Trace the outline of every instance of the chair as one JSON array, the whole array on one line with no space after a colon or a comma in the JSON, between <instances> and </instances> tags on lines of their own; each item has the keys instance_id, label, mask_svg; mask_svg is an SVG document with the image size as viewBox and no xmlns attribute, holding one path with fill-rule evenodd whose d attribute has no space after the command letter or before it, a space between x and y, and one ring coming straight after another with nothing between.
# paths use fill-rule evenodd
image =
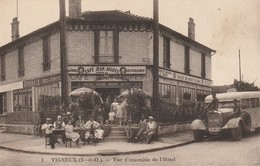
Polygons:
<instances>
[{"instance_id":1,"label":"chair","mask_svg":"<svg viewBox=\"0 0 260 166\"><path fill-rule=\"evenodd\" d=\"M51 146L50 143L50 137L49 136L45 134L45 147L46 149L48 145Z\"/></svg>"},{"instance_id":2,"label":"chair","mask_svg":"<svg viewBox=\"0 0 260 166\"><path fill-rule=\"evenodd\" d=\"M71 138L67 138L66 136L65 141L65 147L68 147L68 143L70 145L70 149L72 147L72 143L75 143L76 146L78 146L77 140L76 142L73 142Z\"/></svg>"}]
</instances>

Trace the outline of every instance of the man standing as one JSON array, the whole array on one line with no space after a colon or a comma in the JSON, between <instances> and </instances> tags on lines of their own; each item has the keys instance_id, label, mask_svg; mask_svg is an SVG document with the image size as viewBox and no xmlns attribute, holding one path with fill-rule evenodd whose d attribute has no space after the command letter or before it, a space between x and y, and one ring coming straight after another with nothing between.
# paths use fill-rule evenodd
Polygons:
<instances>
[{"instance_id":1,"label":"man standing","mask_svg":"<svg viewBox=\"0 0 260 166\"><path fill-rule=\"evenodd\" d=\"M216 98L216 93L213 93L212 96L213 98L209 106L210 111L215 110L219 109L218 108L218 105L219 101L217 97Z\"/></svg>"}]
</instances>

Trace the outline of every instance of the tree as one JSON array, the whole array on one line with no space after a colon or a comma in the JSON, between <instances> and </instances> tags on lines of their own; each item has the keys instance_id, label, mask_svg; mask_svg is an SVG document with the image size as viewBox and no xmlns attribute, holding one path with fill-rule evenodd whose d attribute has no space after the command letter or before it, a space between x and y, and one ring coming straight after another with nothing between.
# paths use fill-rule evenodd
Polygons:
<instances>
[{"instance_id":1,"label":"tree","mask_svg":"<svg viewBox=\"0 0 260 166\"><path fill-rule=\"evenodd\" d=\"M249 83L245 81L239 81L236 79L234 79L234 81L233 85L237 90L238 91L259 91L260 89L256 86L254 85L254 81L253 83Z\"/></svg>"}]
</instances>

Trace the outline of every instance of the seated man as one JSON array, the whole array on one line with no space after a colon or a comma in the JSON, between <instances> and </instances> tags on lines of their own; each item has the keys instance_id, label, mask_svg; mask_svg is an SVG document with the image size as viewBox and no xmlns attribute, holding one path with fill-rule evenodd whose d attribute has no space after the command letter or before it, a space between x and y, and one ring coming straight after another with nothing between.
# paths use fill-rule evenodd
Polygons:
<instances>
[{"instance_id":1,"label":"seated man","mask_svg":"<svg viewBox=\"0 0 260 166\"><path fill-rule=\"evenodd\" d=\"M95 117L91 116L89 121L86 122L85 127L87 130L85 134L85 140L87 140L87 142L90 142L90 139L89 139L92 135L94 141L95 139L95 134L94 134L96 129L101 125L97 122L93 120L95 119L93 118Z\"/></svg>"},{"instance_id":2,"label":"seated man","mask_svg":"<svg viewBox=\"0 0 260 166\"><path fill-rule=\"evenodd\" d=\"M230 118L234 118L239 117L241 112L240 107L238 104L238 100L236 99L234 99L233 102L234 106L233 107L233 111L235 111L230 114Z\"/></svg>"},{"instance_id":3,"label":"seated man","mask_svg":"<svg viewBox=\"0 0 260 166\"><path fill-rule=\"evenodd\" d=\"M55 147L55 141L56 139L54 134L53 133L53 125L49 122L51 122L51 119L50 118L46 118L46 123L42 125L42 128L41 128L45 134L45 138L46 137L50 138L49 145L51 145L51 148L54 149Z\"/></svg>"},{"instance_id":4,"label":"seated man","mask_svg":"<svg viewBox=\"0 0 260 166\"><path fill-rule=\"evenodd\" d=\"M145 115L143 115L142 114L141 119L139 123L139 129L137 134L135 138L136 140L140 140L140 138L142 135L145 130L146 132L147 124L147 119L145 119Z\"/></svg>"},{"instance_id":5,"label":"seated man","mask_svg":"<svg viewBox=\"0 0 260 166\"><path fill-rule=\"evenodd\" d=\"M147 127L145 132L143 134L146 140L146 142L148 145L151 141L152 136L156 133L156 126L157 128L156 122L155 122L153 117L151 116L149 116L149 122L147 123Z\"/></svg>"},{"instance_id":6,"label":"seated man","mask_svg":"<svg viewBox=\"0 0 260 166\"><path fill-rule=\"evenodd\" d=\"M127 142L132 142L133 136L134 131L133 130L131 127L132 127L132 120L129 120L127 123L126 127L125 125L125 129L127 140Z\"/></svg>"},{"instance_id":7,"label":"seated man","mask_svg":"<svg viewBox=\"0 0 260 166\"><path fill-rule=\"evenodd\" d=\"M106 120L104 125L102 125L102 129L104 130L104 137L107 137L111 131L111 125L110 125L108 120Z\"/></svg>"},{"instance_id":8,"label":"seated man","mask_svg":"<svg viewBox=\"0 0 260 166\"><path fill-rule=\"evenodd\" d=\"M58 119L54 122L53 127L54 125L54 129L64 129L65 128L65 124L62 120L62 119L60 115L56 118ZM62 139L62 142L65 143L65 133L63 132L54 133L57 135L61 135ZM57 139L56 141L59 143L59 142Z\"/></svg>"}]
</instances>

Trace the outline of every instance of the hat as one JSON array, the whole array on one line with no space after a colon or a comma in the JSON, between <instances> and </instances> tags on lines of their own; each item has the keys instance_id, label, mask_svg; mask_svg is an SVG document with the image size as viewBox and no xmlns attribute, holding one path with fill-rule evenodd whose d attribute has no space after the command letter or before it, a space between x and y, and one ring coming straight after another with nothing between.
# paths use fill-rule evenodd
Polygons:
<instances>
[{"instance_id":1,"label":"hat","mask_svg":"<svg viewBox=\"0 0 260 166\"><path fill-rule=\"evenodd\" d=\"M155 119L151 116L150 115L148 119L150 119L154 120Z\"/></svg>"},{"instance_id":2,"label":"hat","mask_svg":"<svg viewBox=\"0 0 260 166\"><path fill-rule=\"evenodd\" d=\"M51 119L50 118L46 118L46 121L51 121Z\"/></svg>"},{"instance_id":3,"label":"hat","mask_svg":"<svg viewBox=\"0 0 260 166\"><path fill-rule=\"evenodd\" d=\"M70 115L72 113L68 112L67 111L67 115Z\"/></svg>"},{"instance_id":4,"label":"hat","mask_svg":"<svg viewBox=\"0 0 260 166\"><path fill-rule=\"evenodd\" d=\"M132 120L128 120L128 122L132 122Z\"/></svg>"}]
</instances>

